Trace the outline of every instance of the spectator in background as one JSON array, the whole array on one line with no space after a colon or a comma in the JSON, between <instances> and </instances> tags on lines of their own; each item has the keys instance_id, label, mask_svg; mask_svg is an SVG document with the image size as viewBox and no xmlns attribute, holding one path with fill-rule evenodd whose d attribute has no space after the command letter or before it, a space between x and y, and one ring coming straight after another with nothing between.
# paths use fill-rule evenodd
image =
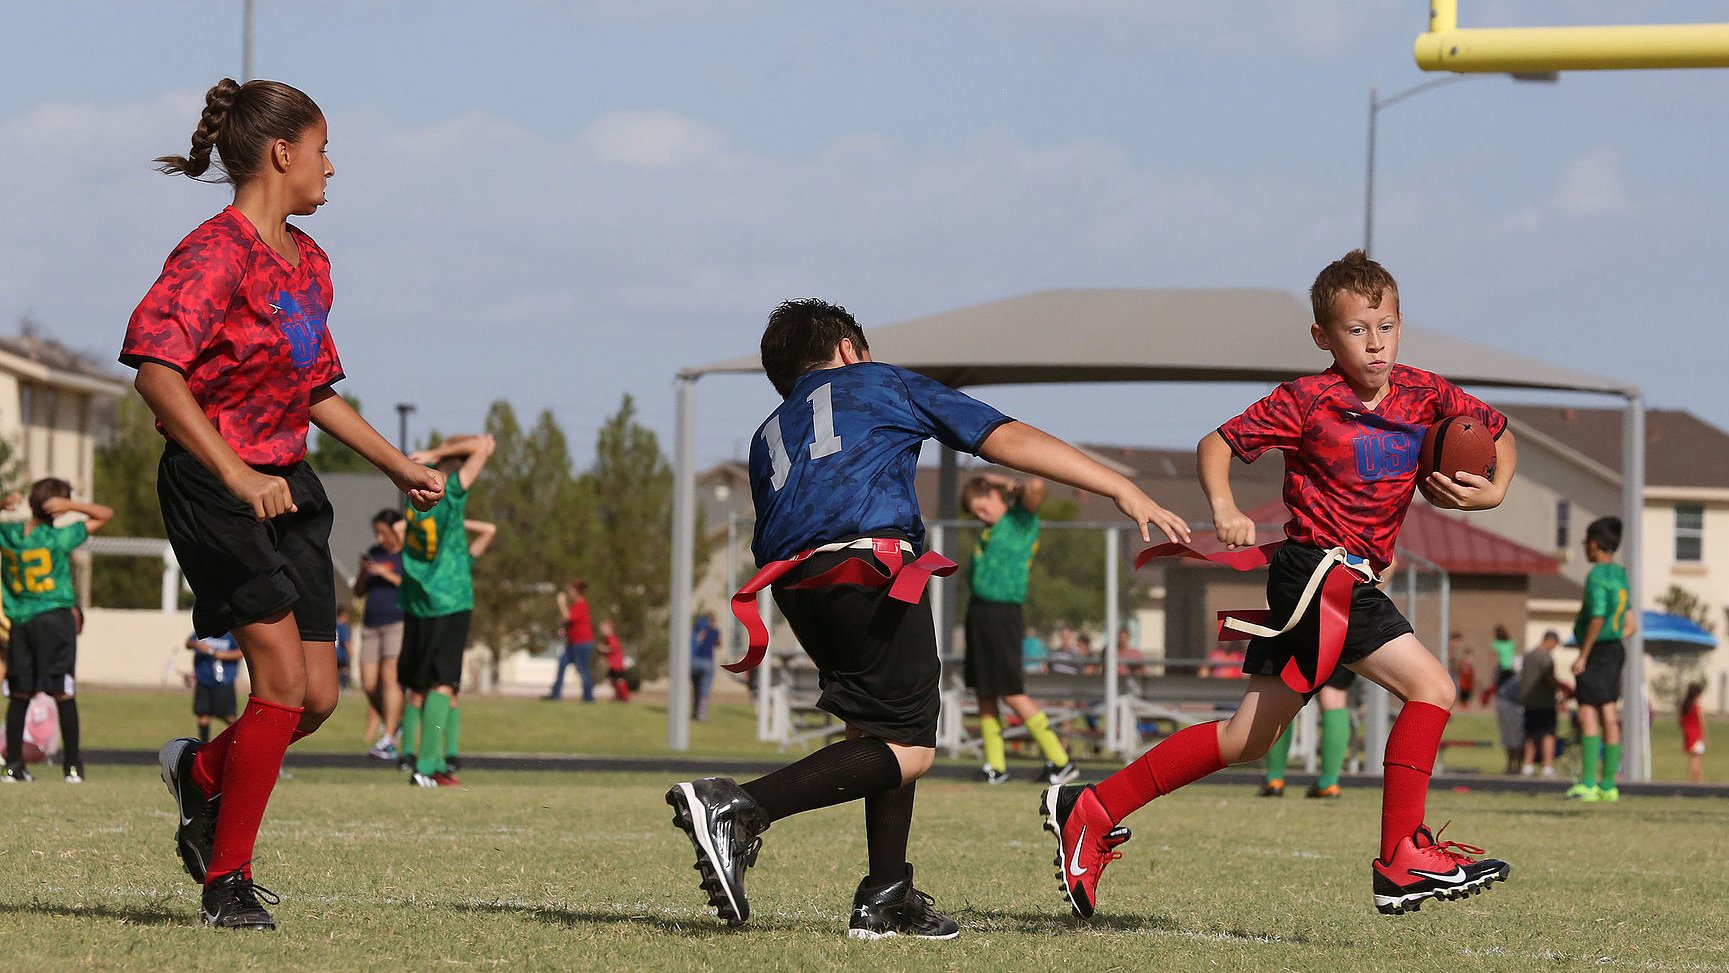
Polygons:
<instances>
[{"instance_id":1,"label":"spectator in background","mask_svg":"<svg viewBox=\"0 0 1729 973\"><path fill-rule=\"evenodd\" d=\"M371 522L375 542L361 558L354 586L354 596L364 599L360 643L360 680L369 705L363 740L375 740L369 753L376 759L394 761L397 757L396 735L403 716L403 693L397 677L397 661L402 649L404 616L399 599L399 588L402 582L403 513L390 507L377 512Z\"/></svg>"},{"instance_id":2,"label":"spectator in background","mask_svg":"<svg viewBox=\"0 0 1729 973\"><path fill-rule=\"evenodd\" d=\"M1453 667L1453 675L1457 690L1457 705L1461 711L1468 709L1476 689L1476 681L1475 668L1471 650L1464 643L1462 633L1455 631L1450 634L1449 643L1449 654Z\"/></svg>"},{"instance_id":3,"label":"spectator in background","mask_svg":"<svg viewBox=\"0 0 1729 973\"><path fill-rule=\"evenodd\" d=\"M1516 681L1520 688L1519 702L1523 710L1524 731L1522 773L1528 776L1535 773L1536 760L1540 757L1543 777L1550 778L1555 776L1554 764L1557 720L1557 692L1565 688L1556 677L1552 651L1561 644L1558 633L1552 630L1544 634L1540 644L1526 653L1520 667L1519 677Z\"/></svg>"},{"instance_id":4,"label":"spectator in background","mask_svg":"<svg viewBox=\"0 0 1729 973\"><path fill-rule=\"evenodd\" d=\"M1500 687L1515 677L1519 652L1505 625L1495 625L1492 649L1496 653L1497 667L1495 682L1496 686Z\"/></svg>"},{"instance_id":5,"label":"spectator in background","mask_svg":"<svg viewBox=\"0 0 1729 973\"><path fill-rule=\"evenodd\" d=\"M1706 732L1701 710L1701 697L1706 687L1706 682L1697 681L1687 687L1679 709L1679 720L1683 736L1683 745L1688 761L1687 775L1690 782L1700 783L1704 781L1702 759L1705 752Z\"/></svg>"},{"instance_id":6,"label":"spectator in background","mask_svg":"<svg viewBox=\"0 0 1729 973\"><path fill-rule=\"evenodd\" d=\"M698 721L706 721L710 693L715 671L715 651L721 635L713 612L706 611L698 616L694 624L691 639L691 669L693 718Z\"/></svg>"},{"instance_id":7,"label":"spectator in background","mask_svg":"<svg viewBox=\"0 0 1729 973\"><path fill-rule=\"evenodd\" d=\"M194 691L193 712L196 718L201 742L208 743L212 718L221 719L226 726L234 722L237 712L235 681L243 654L230 633L224 633L201 640L194 634L188 636L184 646L194 653Z\"/></svg>"},{"instance_id":8,"label":"spectator in background","mask_svg":"<svg viewBox=\"0 0 1729 973\"><path fill-rule=\"evenodd\" d=\"M335 649L338 672L338 684L341 689L348 689L351 684L351 661L350 650L351 630L349 609L345 606L338 606Z\"/></svg>"},{"instance_id":9,"label":"spectator in background","mask_svg":"<svg viewBox=\"0 0 1729 973\"><path fill-rule=\"evenodd\" d=\"M565 590L558 593L558 602L561 613L565 616L565 649L561 655L554 683L544 700L561 700L566 666L574 666L582 684L582 702L589 703L594 701L593 691L592 660L595 640L586 593L587 583L584 579L572 579Z\"/></svg>"},{"instance_id":10,"label":"spectator in background","mask_svg":"<svg viewBox=\"0 0 1729 973\"><path fill-rule=\"evenodd\" d=\"M1499 738L1506 755L1505 774L1520 774L1523 764L1524 740L1524 717L1520 697L1521 683L1513 669L1508 667L1506 678L1500 678L1494 692L1494 705Z\"/></svg>"},{"instance_id":11,"label":"spectator in background","mask_svg":"<svg viewBox=\"0 0 1729 973\"><path fill-rule=\"evenodd\" d=\"M607 650L608 679L614 694L614 702L628 702L630 698L630 690L628 682L628 663L611 619L606 619L601 622L601 635Z\"/></svg>"},{"instance_id":12,"label":"spectator in background","mask_svg":"<svg viewBox=\"0 0 1729 973\"><path fill-rule=\"evenodd\" d=\"M1034 633L1028 632L1022 642L1022 655L1023 671L1030 673L1038 673L1046 670L1050 652L1045 642Z\"/></svg>"}]
</instances>

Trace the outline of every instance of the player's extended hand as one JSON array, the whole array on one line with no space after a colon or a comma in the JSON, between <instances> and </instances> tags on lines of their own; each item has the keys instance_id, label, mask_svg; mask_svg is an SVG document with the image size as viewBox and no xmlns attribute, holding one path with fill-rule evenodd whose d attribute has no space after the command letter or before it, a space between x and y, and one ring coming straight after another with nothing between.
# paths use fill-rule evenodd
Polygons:
<instances>
[{"instance_id":1,"label":"player's extended hand","mask_svg":"<svg viewBox=\"0 0 1729 973\"><path fill-rule=\"evenodd\" d=\"M231 493L244 504L251 508L256 518L262 521L273 518L283 513L298 511L289 487L284 478L270 475L248 468L227 485Z\"/></svg>"},{"instance_id":2,"label":"player's extended hand","mask_svg":"<svg viewBox=\"0 0 1729 973\"><path fill-rule=\"evenodd\" d=\"M1156 503L1142 491L1136 489L1114 499L1119 510L1137 524L1140 528L1143 541L1151 541L1150 525L1159 529L1171 542L1190 542L1190 532L1185 519Z\"/></svg>"},{"instance_id":3,"label":"player's extended hand","mask_svg":"<svg viewBox=\"0 0 1729 973\"><path fill-rule=\"evenodd\" d=\"M1233 505L1229 508L1215 511L1214 520L1215 531L1219 540L1232 550L1254 546L1255 542L1255 523Z\"/></svg>"},{"instance_id":4,"label":"player's extended hand","mask_svg":"<svg viewBox=\"0 0 1729 973\"><path fill-rule=\"evenodd\" d=\"M1419 489L1430 503L1442 509L1475 510L1490 509L1498 505L1504 497L1504 489L1485 477L1465 471L1458 471L1456 479L1440 472L1433 473L1426 479L1419 482Z\"/></svg>"},{"instance_id":5,"label":"player's extended hand","mask_svg":"<svg viewBox=\"0 0 1729 973\"><path fill-rule=\"evenodd\" d=\"M407 497L416 510L423 511L429 510L444 498L444 475L437 470L427 466L413 465L401 471L398 477L392 477L397 486Z\"/></svg>"},{"instance_id":6,"label":"player's extended hand","mask_svg":"<svg viewBox=\"0 0 1729 973\"><path fill-rule=\"evenodd\" d=\"M22 494L18 491L11 491L5 495L3 501L0 501L0 509L11 510L16 508L23 500Z\"/></svg>"}]
</instances>

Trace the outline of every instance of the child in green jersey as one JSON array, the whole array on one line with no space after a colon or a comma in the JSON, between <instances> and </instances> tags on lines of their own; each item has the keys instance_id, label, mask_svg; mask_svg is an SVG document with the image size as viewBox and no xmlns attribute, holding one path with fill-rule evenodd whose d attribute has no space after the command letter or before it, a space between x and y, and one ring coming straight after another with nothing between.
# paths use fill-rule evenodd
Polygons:
<instances>
[{"instance_id":1,"label":"child in green jersey","mask_svg":"<svg viewBox=\"0 0 1729 973\"><path fill-rule=\"evenodd\" d=\"M493 437L485 435L454 436L436 447L411 454L415 461L439 467L446 475L444 499L426 511L405 509L402 582L398 594L404 614L403 647L398 659L398 678L407 695L400 749L411 772L410 782L421 787L457 786L460 715L457 702L473 606L472 561L486 551L497 531L494 524L465 518L469 492L495 449Z\"/></svg>"},{"instance_id":2,"label":"child in green jersey","mask_svg":"<svg viewBox=\"0 0 1729 973\"><path fill-rule=\"evenodd\" d=\"M1615 778L1621 755L1621 728L1617 712L1622 690L1623 638L1633 633L1635 624L1629 612L1629 585L1625 569L1613 560L1624 529L1620 517L1599 517L1588 526L1583 543L1588 559L1592 562L1574 632L1581 653L1573 666L1581 734L1581 780L1566 792L1568 798L1589 801L1616 801L1620 797Z\"/></svg>"},{"instance_id":3,"label":"child in green jersey","mask_svg":"<svg viewBox=\"0 0 1729 973\"><path fill-rule=\"evenodd\" d=\"M79 784L85 779L80 750L80 727L75 695L76 640L78 625L74 613L75 600L69 555L114 516L111 507L72 500L68 481L46 477L33 484L28 499L31 515L28 520L0 523L0 591L11 626L5 685L9 699L5 727L8 763L0 782L23 782L31 779L23 758L23 732L30 699L40 691L56 699L62 740L64 781ZM66 513L83 514L87 519L57 526L54 520ZM13 510L24 498L15 491L4 498L4 509Z\"/></svg>"}]
</instances>

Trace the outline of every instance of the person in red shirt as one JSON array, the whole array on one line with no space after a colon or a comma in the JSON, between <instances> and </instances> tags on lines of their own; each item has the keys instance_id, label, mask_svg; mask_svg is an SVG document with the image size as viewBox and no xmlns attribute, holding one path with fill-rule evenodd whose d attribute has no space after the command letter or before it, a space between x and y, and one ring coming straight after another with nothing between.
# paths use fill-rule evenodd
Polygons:
<instances>
[{"instance_id":1,"label":"person in red shirt","mask_svg":"<svg viewBox=\"0 0 1729 973\"><path fill-rule=\"evenodd\" d=\"M1395 540L1416 486L1437 506L1465 510L1491 509L1501 502L1515 471L1516 453L1504 416L1440 377L1396 362L1402 321L1397 283L1382 266L1355 250L1321 271L1311 290L1314 344L1334 357L1326 371L1282 384L1198 443L1198 471L1220 541L1232 550L1255 545L1255 523L1238 509L1229 484L1231 460L1251 462L1271 448L1284 453L1285 542L1269 555L1268 622L1249 644L1242 670L1249 677L1240 706L1227 721L1199 723L1169 735L1147 754L1097 785L1073 785L1047 790L1043 809L1058 840L1059 873L1073 910L1084 918L1094 913L1099 876L1131 834L1120 822L1146 803L1231 765L1261 758L1297 712L1332 675L1335 661L1405 700L1386 744L1380 856L1370 866L1376 909L1389 915L1415 910L1424 899L1461 897L1508 876L1506 862L1472 859L1457 842L1438 843L1423 822L1430 775L1456 692L1453 681L1377 584L1394 555ZM1498 463L1493 477L1437 472L1418 484L1418 453L1428 424L1458 413L1477 417L1496 438ZM1334 613L1346 615L1342 645L1322 646L1322 632L1341 635Z\"/></svg>"},{"instance_id":2,"label":"person in red shirt","mask_svg":"<svg viewBox=\"0 0 1729 973\"><path fill-rule=\"evenodd\" d=\"M1701 711L1700 699L1707 686L1702 680L1688 685L1679 710L1679 720L1683 736L1683 746L1688 759L1688 780L1697 783L1704 782L1702 762L1705 751L1706 733Z\"/></svg>"},{"instance_id":3,"label":"person in red shirt","mask_svg":"<svg viewBox=\"0 0 1729 973\"><path fill-rule=\"evenodd\" d=\"M614 693L614 701L619 702L628 702L630 698L630 690L627 674L627 660L620 641L616 634L614 623L610 618L601 622L601 633L607 649L607 677Z\"/></svg>"},{"instance_id":4,"label":"person in red shirt","mask_svg":"<svg viewBox=\"0 0 1729 973\"><path fill-rule=\"evenodd\" d=\"M318 729L338 700L334 577L328 544L333 512L317 475L304 459L310 423L367 458L422 510L442 497L442 476L405 458L331 388L344 375L326 321L332 298L329 260L315 242L286 218L311 215L324 204L326 183L335 174L326 153L327 123L319 107L301 91L280 82L223 80L210 89L188 155L158 158L161 172L197 177L209 170L213 148L234 191L233 203L198 227L175 248L128 323L119 360L138 370L135 384L167 441L157 475L166 533L194 596L194 626L200 638L230 630L245 657L252 691L241 717L207 745L189 737L168 741L159 753L162 775L179 807L178 850L188 873L203 884L201 919L218 928L274 929L274 919L259 901L280 901L252 879L251 865L257 832L288 745Z\"/></svg>"},{"instance_id":5,"label":"person in red shirt","mask_svg":"<svg viewBox=\"0 0 1729 973\"><path fill-rule=\"evenodd\" d=\"M558 700L562 698L566 666L574 666L582 684L582 702L590 703L594 702L591 661L595 643L586 593L587 583L584 579L572 579L566 590L558 593L559 610L565 615L565 648L561 654L555 680L545 700Z\"/></svg>"}]
</instances>

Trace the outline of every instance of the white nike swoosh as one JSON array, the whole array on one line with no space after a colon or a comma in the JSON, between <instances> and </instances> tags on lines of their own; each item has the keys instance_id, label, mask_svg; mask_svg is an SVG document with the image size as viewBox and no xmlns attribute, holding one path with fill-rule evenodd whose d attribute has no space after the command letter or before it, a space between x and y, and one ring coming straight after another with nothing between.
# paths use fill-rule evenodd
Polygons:
<instances>
[{"instance_id":1,"label":"white nike swoosh","mask_svg":"<svg viewBox=\"0 0 1729 973\"><path fill-rule=\"evenodd\" d=\"M1079 852L1084 844L1087 827L1084 824L1077 841L1068 868L1068 872L1071 877L1079 877L1089 872L1088 868L1077 868Z\"/></svg>"},{"instance_id":2,"label":"white nike swoosh","mask_svg":"<svg viewBox=\"0 0 1729 973\"><path fill-rule=\"evenodd\" d=\"M1411 874L1423 876L1434 880L1452 882L1462 881L1466 878L1466 874L1462 867L1457 866L1451 873L1436 873L1414 869L1409 870Z\"/></svg>"},{"instance_id":3,"label":"white nike swoosh","mask_svg":"<svg viewBox=\"0 0 1729 973\"><path fill-rule=\"evenodd\" d=\"M180 820L180 825L184 827L185 826L190 824L193 819L189 817L182 816Z\"/></svg>"}]
</instances>

